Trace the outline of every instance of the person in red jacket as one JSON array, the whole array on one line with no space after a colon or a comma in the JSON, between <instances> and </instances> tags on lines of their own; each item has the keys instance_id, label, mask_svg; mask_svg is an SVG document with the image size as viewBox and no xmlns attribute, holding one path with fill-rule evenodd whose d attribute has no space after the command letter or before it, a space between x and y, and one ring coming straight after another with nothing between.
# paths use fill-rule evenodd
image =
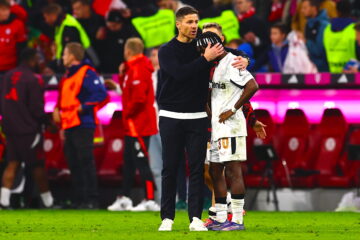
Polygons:
<instances>
[{"instance_id":1,"label":"person in red jacket","mask_svg":"<svg viewBox=\"0 0 360 240\"><path fill-rule=\"evenodd\" d=\"M26 45L26 41L27 39L25 27L23 22L15 17L15 15L11 14L11 7L9 2L5 0L0 0L0 53L0 74L12 69L16 67L18 63L18 57L21 51Z\"/></svg>"},{"instance_id":2,"label":"person in red jacket","mask_svg":"<svg viewBox=\"0 0 360 240\"><path fill-rule=\"evenodd\" d=\"M120 83L122 91L123 111L123 122L125 133L125 144L123 174L123 186L121 194L112 205L107 208L111 211L131 210L134 211L159 211L160 209L154 200L154 194L155 186L152 173L150 169L148 155L148 149L150 136L154 135L158 132L157 128L156 111L154 105L154 99L155 101L152 79L153 66L148 58L142 54L144 50L143 42L138 38L129 38L125 44L124 53L126 62L120 66ZM136 207L132 207L132 202L129 196L134 180L136 169L138 169L146 192L144 200Z\"/></svg>"}]
</instances>

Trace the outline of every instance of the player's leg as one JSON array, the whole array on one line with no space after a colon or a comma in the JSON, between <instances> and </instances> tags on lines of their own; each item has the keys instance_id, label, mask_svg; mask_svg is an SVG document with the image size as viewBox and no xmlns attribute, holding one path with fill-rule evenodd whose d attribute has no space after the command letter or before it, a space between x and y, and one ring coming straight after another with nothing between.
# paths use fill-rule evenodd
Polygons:
<instances>
[{"instance_id":1,"label":"player's leg","mask_svg":"<svg viewBox=\"0 0 360 240\"><path fill-rule=\"evenodd\" d=\"M210 165L210 174L212 178L214 187L215 202L216 216L216 221L223 223L226 221L227 217L227 202L226 204L227 187L225 177L223 173L224 169L224 167L223 163L215 162L211 162Z\"/></svg>"},{"instance_id":2,"label":"player's leg","mask_svg":"<svg viewBox=\"0 0 360 240\"><path fill-rule=\"evenodd\" d=\"M162 147L163 168L162 171L162 182L161 205L161 218L163 221L163 223L158 230L163 231L170 231L172 223L175 217L175 208L177 180L177 175L179 163L184 160L185 138L185 132L183 128L183 120L168 118L164 117L160 117L159 123ZM164 221L165 219L169 220L164 222Z\"/></svg>"}]
</instances>

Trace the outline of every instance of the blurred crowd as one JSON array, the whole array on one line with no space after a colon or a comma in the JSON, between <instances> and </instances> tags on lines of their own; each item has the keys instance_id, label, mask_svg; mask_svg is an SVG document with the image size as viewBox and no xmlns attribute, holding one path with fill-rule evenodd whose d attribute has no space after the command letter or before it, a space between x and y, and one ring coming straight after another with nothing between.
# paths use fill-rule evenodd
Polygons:
<instances>
[{"instance_id":1,"label":"blurred crowd","mask_svg":"<svg viewBox=\"0 0 360 240\"><path fill-rule=\"evenodd\" d=\"M41 73L45 74L64 73L64 69L61 58L64 46L69 42L80 42L86 50L86 56L100 73L117 73L119 65L124 61L123 50L126 39L139 36L144 42L147 51L168 41L176 34L174 12L187 4L196 8L200 11L200 27L207 22L219 22L223 27L227 46L243 51L252 59L250 69L255 72L280 72L287 73L342 72L353 73L359 71L360 47L360 26L358 22L360 14L360 1L350 0L184 0L29 0L0 0L0 74L16 67L20 50L26 46L38 49L42 56Z\"/></svg>"}]
</instances>

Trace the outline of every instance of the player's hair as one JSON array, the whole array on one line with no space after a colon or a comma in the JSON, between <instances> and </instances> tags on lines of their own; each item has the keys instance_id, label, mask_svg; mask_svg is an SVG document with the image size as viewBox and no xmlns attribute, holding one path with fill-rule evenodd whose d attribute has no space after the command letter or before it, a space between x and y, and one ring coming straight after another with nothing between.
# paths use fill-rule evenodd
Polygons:
<instances>
[{"instance_id":1,"label":"player's hair","mask_svg":"<svg viewBox=\"0 0 360 240\"><path fill-rule=\"evenodd\" d=\"M69 42L71 43L67 43L65 47L70 53L71 54L75 57L76 60L81 61L84 59L85 54L85 50L83 46L79 43L75 42Z\"/></svg>"},{"instance_id":2,"label":"player's hair","mask_svg":"<svg viewBox=\"0 0 360 240\"><path fill-rule=\"evenodd\" d=\"M130 38L126 41L125 45L125 49L129 49L134 54L139 54L143 53L144 49L144 45L141 39L139 38Z\"/></svg>"},{"instance_id":3,"label":"player's hair","mask_svg":"<svg viewBox=\"0 0 360 240\"><path fill-rule=\"evenodd\" d=\"M11 6L9 2L10 1L4 0L0 0L0 6L3 7L10 8Z\"/></svg>"},{"instance_id":4,"label":"player's hair","mask_svg":"<svg viewBox=\"0 0 360 240\"><path fill-rule=\"evenodd\" d=\"M206 23L203 25L203 29L215 28L216 29L222 34L223 33L222 30L222 26L217 23L211 22L213 23Z\"/></svg>"},{"instance_id":5,"label":"player's hair","mask_svg":"<svg viewBox=\"0 0 360 240\"><path fill-rule=\"evenodd\" d=\"M220 38L216 33L208 31L208 32L203 33L200 35L198 37L196 41L197 50L200 52L204 52L209 43L211 43L211 46L213 46L218 43L220 43L222 46L223 44Z\"/></svg>"},{"instance_id":6,"label":"player's hair","mask_svg":"<svg viewBox=\"0 0 360 240\"><path fill-rule=\"evenodd\" d=\"M91 1L89 0L72 0L71 3L72 5L78 2L82 3L81 4L90 6L91 5Z\"/></svg>"},{"instance_id":7,"label":"player's hair","mask_svg":"<svg viewBox=\"0 0 360 240\"><path fill-rule=\"evenodd\" d=\"M22 50L20 56L20 62L23 63L28 63L35 59L35 58L38 53L39 52L35 49L31 48L26 48Z\"/></svg>"},{"instance_id":8,"label":"player's hair","mask_svg":"<svg viewBox=\"0 0 360 240\"><path fill-rule=\"evenodd\" d=\"M195 8L188 6L184 7L183 7L179 9L176 13L176 20L178 21L182 19L183 18L188 15L195 14L199 15L199 13Z\"/></svg>"},{"instance_id":9,"label":"player's hair","mask_svg":"<svg viewBox=\"0 0 360 240\"><path fill-rule=\"evenodd\" d=\"M352 5L350 1L348 0L342 0L338 2L337 1L336 7L337 11L340 18L351 17Z\"/></svg>"},{"instance_id":10,"label":"player's hair","mask_svg":"<svg viewBox=\"0 0 360 240\"><path fill-rule=\"evenodd\" d=\"M59 15L61 14L63 10L61 6L59 4L53 3L51 3L47 5L42 9L43 14L54 14Z\"/></svg>"},{"instance_id":11,"label":"player's hair","mask_svg":"<svg viewBox=\"0 0 360 240\"><path fill-rule=\"evenodd\" d=\"M270 27L273 28L279 29L280 32L284 34L287 34L288 32L288 26L287 28L286 24L279 22L280 23L276 23Z\"/></svg>"},{"instance_id":12,"label":"player's hair","mask_svg":"<svg viewBox=\"0 0 360 240\"><path fill-rule=\"evenodd\" d=\"M357 22L354 27L357 32L360 32L360 22Z\"/></svg>"},{"instance_id":13,"label":"player's hair","mask_svg":"<svg viewBox=\"0 0 360 240\"><path fill-rule=\"evenodd\" d=\"M310 5L317 8L318 11L320 8L320 6L322 1L320 0L304 0L301 2L305 2L308 1Z\"/></svg>"}]
</instances>

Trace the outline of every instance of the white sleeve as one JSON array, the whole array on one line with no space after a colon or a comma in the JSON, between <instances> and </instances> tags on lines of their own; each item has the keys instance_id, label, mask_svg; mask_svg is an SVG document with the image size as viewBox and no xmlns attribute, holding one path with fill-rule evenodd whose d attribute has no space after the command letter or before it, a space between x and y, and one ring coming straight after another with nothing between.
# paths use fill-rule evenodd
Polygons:
<instances>
[{"instance_id":1,"label":"white sleeve","mask_svg":"<svg viewBox=\"0 0 360 240\"><path fill-rule=\"evenodd\" d=\"M230 74L230 81L237 86L243 88L249 80L254 79L254 78L251 73L250 74L247 70L241 71L235 68L231 67Z\"/></svg>"}]
</instances>

